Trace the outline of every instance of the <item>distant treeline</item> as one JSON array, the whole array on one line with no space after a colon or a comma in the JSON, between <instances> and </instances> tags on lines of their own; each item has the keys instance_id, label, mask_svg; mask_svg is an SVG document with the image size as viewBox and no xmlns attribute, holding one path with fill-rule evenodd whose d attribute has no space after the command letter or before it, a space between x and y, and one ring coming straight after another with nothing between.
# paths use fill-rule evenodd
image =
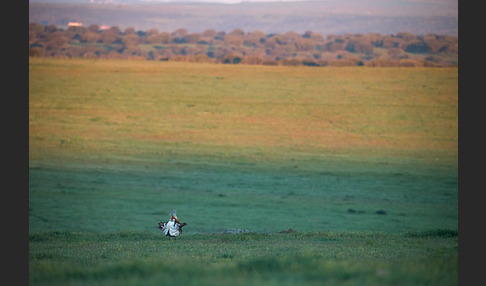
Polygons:
<instances>
[{"instance_id":1,"label":"distant treeline","mask_svg":"<svg viewBox=\"0 0 486 286\"><path fill-rule=\"evenodd\" d=\"M228 33L209 29L201 33L190 33L185 29L179 29L172 32L159 31L155 29L144 31L127 28L123 31L116 27L105 28L94 24L89 26L70 26L66 30L52 25L47 26L36 23L29 23L29 56L34 57L134 59L160 61L178 61L235 64L330 66L458 66L458 37L447 35L415 35L408 33L399 33L391 35L385 35L373 33L365 34L324 35L308 31L303 34L288 32L281 34L266 34L260 31L246 32L238 28Z\"/></svg>"}]
</instances>

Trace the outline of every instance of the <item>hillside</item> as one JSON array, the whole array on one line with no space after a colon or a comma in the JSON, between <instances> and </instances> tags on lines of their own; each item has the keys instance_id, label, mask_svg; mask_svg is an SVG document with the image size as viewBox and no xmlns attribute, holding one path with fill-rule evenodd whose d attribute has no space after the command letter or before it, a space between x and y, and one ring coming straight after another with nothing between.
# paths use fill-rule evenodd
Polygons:
<instances>
[{"instance_id":1,"label":"hillside","mask_svg":"<svg viewBox=\"0 0 486 286\"><path fill-rule=\"evenodd\" d=\"M342 1L330 0L328 1L291 2L223 4L210 3L202 4L149 3L143 4L129 4L113 1L115 4L101 4L29 3L29 22L41 23L45 25L67 26L69 22L80 22L87 26L94 24L112 26L117 26L122 29L132 27L137 30L156 29L166 31L173 31L180 28L199 33L207 29L229 32L237 28L247 31L261 30L265 33L281 33L292 31L299 33L310 31L323 34L370 33L392 34L402 32L423 35L431 33L437 34L458 35L458 5L456 0L449 3L441 3L434 1L364 1L348 0Z\"/></svg>"}]
</instances>

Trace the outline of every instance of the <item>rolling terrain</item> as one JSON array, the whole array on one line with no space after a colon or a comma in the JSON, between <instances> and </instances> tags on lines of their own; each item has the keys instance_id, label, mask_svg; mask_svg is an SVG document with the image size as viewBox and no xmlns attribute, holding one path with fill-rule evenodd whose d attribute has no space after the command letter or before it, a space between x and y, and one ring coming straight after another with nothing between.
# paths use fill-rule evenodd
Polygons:
<instances>
[{"instance_id":1,"label":"rolling terrain","mask_svg":"<svg viewBox=\"0 0 486 286\"><path fill-rule=\"evenodd\" d=\"M158 285L163 281L193 285L233 284L238 285L289 285L297 282L320 286L323 281L340 285L457 285L458 229L458 68L407 68L252 66L116 60L70 60L31 58L29 62L29 281L31 285ZM182 236L170 243L157 228L157 222L166 219L171 209L176 209L181 220L188 223ZM223 234L232 228L248 231L240 234Z\"/></svg>"},{"instance_id":2,"label":"rolling terrain","mask_svg":"<svg viewBox=\"0 0 486 286\"><path fill-rule=\"evenodd\" d=\"M326 36L330 34L359 33L364 34L369 33L392 34L404 32L420 35L433 34L458 36L458 1L441 2L435 1L358 1L354 0L338 1L332 0L327 1L255 3L247 2L232 5L212 3L197 4L193 3L158 3L154 2L120 3L115 2L106 4L100 3L89 4L71 3L39 3L31 1L29 5L29 22L66 27L69 22L80 22L87 26L92 24L114 26L124 29L130 27L140 30L156 29L169 32L184 28L191 32L200 33L207 29L229 32L235 29L241 29L248 32L258 30L267 34L293 31L300 34L310 31Z\"/></svg>"}]
</instances>

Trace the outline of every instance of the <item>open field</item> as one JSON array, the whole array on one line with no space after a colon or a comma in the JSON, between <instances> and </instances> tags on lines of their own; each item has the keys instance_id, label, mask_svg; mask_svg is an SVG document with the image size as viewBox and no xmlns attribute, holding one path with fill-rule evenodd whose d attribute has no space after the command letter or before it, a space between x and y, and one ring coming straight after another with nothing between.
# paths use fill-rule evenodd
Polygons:
<instances>
[{"instance_id":1,"label":"open field","mask_svg":"<svg viewBox=\"0 0 486 286\"><path fill-rule=\"evenodd\" d=\"M412 232L399 235L376 233L366 233L348 232L344 233L314 232L291 234L213 234L184 236L175 241L161 240L159 235L135 232L100 233L52 232L30 235L30 285L164 285L168 284L187 285L365 285L457 285L457 231L436 231L432 232Z\"/></svg>"},{"instance_id":2,"label":"open field","mask_svg":"<svg viewBox=\"0 0 486 286\"><path fill-rule=\"evenodd\" d=\"M332 68L241 66L120 61L29 59L29 263L31 284L112 284L116 282L156 284L167 277L165 257L174 259L174 272L188 285L214 277L227 284L291 283L301 279L310 283L328 280L346 285L366 284L411 285L457 285L458 176L457 172L458 68ZM177 209L180 219L187 222L183 236L173 243L165 240L155 226L173 208ZM230 228L248 229L258 233L224 235L217 232ZM284 235L275 233L290 228L298 232Z\"/></svg>"}]
</instances>

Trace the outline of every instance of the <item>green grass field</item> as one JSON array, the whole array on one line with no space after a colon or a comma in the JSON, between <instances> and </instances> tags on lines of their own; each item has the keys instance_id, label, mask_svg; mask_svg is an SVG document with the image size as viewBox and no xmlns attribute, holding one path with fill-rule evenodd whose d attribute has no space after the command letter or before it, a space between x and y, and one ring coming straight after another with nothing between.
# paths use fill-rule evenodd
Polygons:
<instances>
[{"instance_id":1,"label":"green grass field","mask_svg":"<svg viewBox=\"0 0 486 286\"><path fill-rule=\"evenodd\" d=\"M241 285L331 284L348 285L457 285L458 191L458 81L457 68L332 68L240 66L125 61L29 59L29 277L31 285L159 285L166 279L184 285L236 284ZM177 209L180 219L188 223L178 241L167 241L156 227L158 221L167 219L171 209ZM249 229L254 233L220 234L224 229ZM298 232L288 234L276 233L290 228Z\"/></svg>"}]
</instances>

